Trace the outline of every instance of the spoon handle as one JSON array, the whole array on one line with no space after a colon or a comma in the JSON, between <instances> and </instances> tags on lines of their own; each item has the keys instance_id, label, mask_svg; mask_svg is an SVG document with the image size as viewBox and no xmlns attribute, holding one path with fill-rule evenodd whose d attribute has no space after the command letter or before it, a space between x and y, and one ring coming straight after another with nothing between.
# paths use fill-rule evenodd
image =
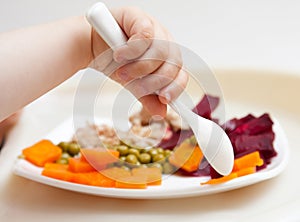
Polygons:
<instances>
[{"instance_id":1,"label":"spoon handle","mask_svg":"<svg viewBox=\"0 0 300 222\"><path fill-rule=\"evenodd\" d=\"M172 101L168 103L171 108L180 116L184 119L188 119L194 116L194 113L185 105L177 99L177 100Z\"/></svg>"},{"instance_id":2,"label":"spoon handle","mask_svg":"<svg viewBox=\"0 0 300 222\"><path fill-rule=\"evenodd\" d=\"M111 13L105 5L104 3L100 2L98 2L87 12L86 17L88 21L95 30L112 49L117 46L120 46L126 44L128 38L127 37Z\"/></svg>"}]
</instances>

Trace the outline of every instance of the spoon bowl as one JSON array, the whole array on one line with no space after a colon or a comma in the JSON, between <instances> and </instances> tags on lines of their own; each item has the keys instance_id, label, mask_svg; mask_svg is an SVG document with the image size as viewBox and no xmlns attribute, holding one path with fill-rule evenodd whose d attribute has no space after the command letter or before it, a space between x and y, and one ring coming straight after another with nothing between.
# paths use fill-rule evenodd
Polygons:
<instances>
[{"instance_id":1,"label":"spoon bowl","mask_svg":"<svg viewBox=\"0 0 300 222\"><path fill-rule=\"evenodd\" d=\"M219 174L224 175L228 175L232 171L234 160L234 156L232 144L229 138L222 128L219 125L212 121L204 118L198 115L193 112L180 101L177 100L169 103L170 107L178 113L186 122L192 130L199 146L203 153L206 159L209 163Z\"/></svg>"}]
</instances>

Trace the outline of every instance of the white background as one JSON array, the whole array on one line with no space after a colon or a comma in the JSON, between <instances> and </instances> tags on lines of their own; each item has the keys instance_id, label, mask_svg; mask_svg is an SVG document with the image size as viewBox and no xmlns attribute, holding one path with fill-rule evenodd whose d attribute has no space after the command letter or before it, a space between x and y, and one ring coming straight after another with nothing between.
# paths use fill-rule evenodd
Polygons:
<instances>
[{"instance_id":1,"label":"white background","mask_svg":"<svg viewBox=\"0 0 300 222\"><path fill-rule=\"evenodd\" d=\"M300 18L299 14L300 2L296 0L253 0L249 1L241 0L162 0L103 0L110 7L128 5L137 6L155 17L169 29L177 42L191 49L204 59L211 68L227 67L258 68L287 71L299 74L300 68L300 27ZM64 0L60 1L54 0L15 0L5 1L1 0L0 15L0 32L63 18L70 16L83 14L96 0Z\"/></svg>"}]
</instances>

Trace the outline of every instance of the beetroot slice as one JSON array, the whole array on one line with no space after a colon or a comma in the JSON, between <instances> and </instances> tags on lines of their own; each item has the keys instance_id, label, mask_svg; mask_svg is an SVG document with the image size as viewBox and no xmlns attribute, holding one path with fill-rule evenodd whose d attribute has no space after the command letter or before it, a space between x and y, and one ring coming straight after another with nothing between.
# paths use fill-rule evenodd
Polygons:
<instances>
[{"instance_id":1,"label":"beetroot slice","mask_svg":"<svg viewBox=\"0 0 300 222\"><path fill-rule=\"evenodd\" d=\"M272 158L277 155L273 145L275 135L272 128L273 123L268 114L264 114L259 117L256 117L252 115L248 115L240 119L235 118L227 122L224 126L225 130L229 137L233 145L235 158L238 158L247 154L255 151L259 151L261 157L264 161L264 165L256 168L259 170L264 169L270 163ZM201 168L194 172L189 173L181 171L182 175L197 176L205 176L209 175L212 178L218 178L222 176L215 171L207 162L205 158L200 165L205 166Z\"/></svg>"},{"instance_id":2,"label":"beetroot slice","mask_svg":"<svg viewBox=\"0 0 300 222\"><path fill-rule=\"evenodd\" d=\"M209 95L204 95L200 102L197 104L193 110L193 112L194 112L199 115L205 118L210 119L211 119L211 115L214 110L215 110L219 103L219 99L220 98Z\"/></svg>"},{"instance_id":3,"label":"beetroot slice","mask_svg":"<svg viewBox=\"0 0 300 222\"><path fill-rule=\"evenodd\" d=\"M273 146L275 136L272 129L273 123L269 115L270 114L264 114L259 117L254 117L253 115L249 115L243 118L230 120L229 123L225 123L225 128L228 135L232 143L234 149L234 153L236 158L257 150L266 163L269 163L271 158L277 155L277 154Z\"/></svg>"},{"instance_id":4,"label":"beetroot slice","mask_svg":"<svg viewBox=\"0 0 300 222\"><path fill-rule=\"evenodd\" d=\"M234 134L238 135L241 134L251 135L255 135L268 131L272 131L272 127L273 123L268 114L264 114L257 118L256 118L251 114L241 119L235 119L231 120L227 123L225 123L225 129L227 133L231 135Z\"/></svg>"},{"instance_id":5,"label":"beetroot slice","mask_svg":"<svg viewBox=\"0 0 300 222\"><path fill-rule=\"evenodd\" d=\"M212 96L208 95L204 95L200 102L199 102L192 111L203 117L209 119L211 119L211 115L212 111L214 111L217 106L219 102L219 98L217 97ZM161 147L165 149L173 149L178 145L184 140L192 136L193 134L194 133L190 130L181 130L177 131L172 131L172 136L169 138L160 142L158 146ZM218 121L214 119L214 121L216 121L217 122Z\"/></svg>"},{"instance_id":6,"label":"beetroot slice","mask_svg":"<svg viewBox=\"0 0 300 222\"><path fill-rule=\"evenodd\" d=\"M273 122L268 114L266 113L258 117L251 114L239 119L238 118L234 118L228 121L222 126L229 137L233 145L235 158L237 158L255 151L259 151L261 157L264 161L264 165L256 168L260 170L264 168L270 163L272 158L277 155L273 145L275 135L272 128L273 126ZM205 118L212 120L212 116L211 115L219 103L219 98L208 95L205 95L192 111ZM185 139L193 135L192 130L180 130L176 132L172 131L172 136L166 140L162 140L159 146L168 149L173 149ZM221 177L207 162L204 157L197 171L191 172L187 172L181 169L179 171L182 175L195 176L211 176L211 178L216 178Z\"/></svg>"},{"instance_id":7,"label":"beetroot slice","mask_svg":"<svg viewBox=\"0 0 300 222\"><path fill-rule=\"evenodd\" d=\"M256 118L253 115L249 114L248 115L240 119L234 118L228 121L223 125L223 129L225 130L227 134L234 131L237 127L249 121L250 120Z\"/></svg>"},{"instance_id":8,"label":"beetroot slice","mask_svg":"<svg viewBox=\"0 0 300 222\"><path fill-rule=\"evenodd\" d=\"M159 144L158 146L164 148L164 149L168 149L172 150L178 145L184 141L186 139L192 136L193 134L194 133L190 130L181 130L174 132L173 130L171 137L165 140L162 140Z\"/></svg>"}]
</instances>

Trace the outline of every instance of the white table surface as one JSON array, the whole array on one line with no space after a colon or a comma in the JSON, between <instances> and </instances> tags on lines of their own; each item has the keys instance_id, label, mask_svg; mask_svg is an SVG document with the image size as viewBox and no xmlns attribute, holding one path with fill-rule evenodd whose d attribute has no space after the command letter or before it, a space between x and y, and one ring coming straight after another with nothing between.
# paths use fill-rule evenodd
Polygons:
<instances>
[{"instance_id":1,"label":"white table surface","mask_svg":"<svg viewBox=\"0 0 300 222\"><path fill-rule=\"evenodd\" d=\"M288 167L286 173L268 181L249 187L216 195L201 197L167 200L130 200L114 199L85 195L50 187L13 175L12 168L16 157L24 146L29 145L42 137L66 118L72 115L74 94L79 77L75 77L26 107L19 123L11 133L3 150L0 155L0 221L127 221L202 221L300 221L300 194L298 194L296 185L300 183L296 169L300 169L297 157L292 155L293 162ZM265 75L278 71L292 75L300 76L300 18L298 1L232 1L190 0L186 1L172 0L163 1L155 0L150 1L142 0L106 0L107 6L132 5L137 5L156 17L170 29L178 42L194 51L203 58L212 69L235 68L244 69L269 70ZM6 31L12 29L45 22L64 17L81 14L95 1L89 0L73 1L69 0L63 1L12 0L1 2L0 13L0 31ZM297 140L299 133L299 110L290 109L287 116L281 117L289 134L288 138L293 150L297 148ZM110 107L112 95L106 94L103 103ZM268 190L272 186L269 195L264 195ZM104 115L109 116L109 111L104 111ZM299 89L292 92L299 95ZM289 198L284 198L283 192L287 194ZM294 124L289 118L295 117ZM299 151L293 153L299 156Z\"/></svg>"}]
</instances>

